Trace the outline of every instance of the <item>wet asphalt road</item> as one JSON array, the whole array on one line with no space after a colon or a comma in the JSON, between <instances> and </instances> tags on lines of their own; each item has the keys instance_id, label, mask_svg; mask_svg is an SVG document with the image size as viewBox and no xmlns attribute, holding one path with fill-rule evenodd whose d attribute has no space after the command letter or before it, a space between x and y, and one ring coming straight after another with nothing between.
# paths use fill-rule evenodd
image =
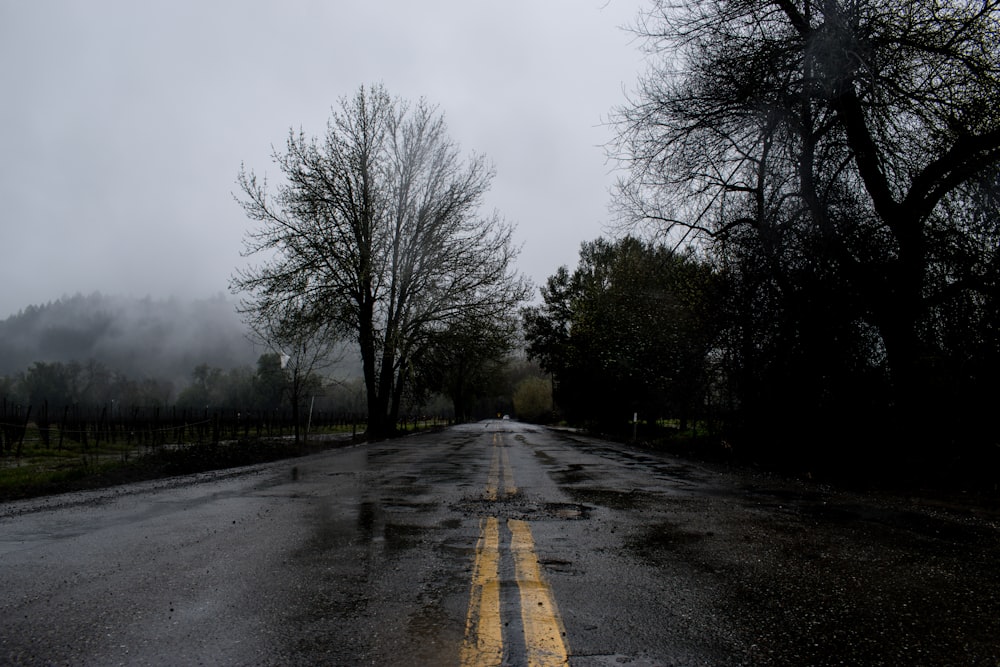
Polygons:
<instances>
[{"instance_id":1,"label":"wet asphalt road","mask_svg":"<svg viewBox=\"0 0 1000 667\"><path fill-rule=\"evenodd\" d=\"M454 665L484 661L493 649L506 665L528 664L533 658L530 615L536 592L550 593L556 620L547 620L572 665L999 665L1000 655L1000 516L960 504L849 493L767 476L720 471L580 436L501 420L371 445L362 445L280 463L0 506L0 664L142 665ZM497 623L496 645L474 655L468 647L482 646L490 623ZM541 580L525 584L521 561L536 568ZM529 547L517 546L521 529L530 531ZM496 567L495 586L482 573Z\"/></svg>"}]
</instances>

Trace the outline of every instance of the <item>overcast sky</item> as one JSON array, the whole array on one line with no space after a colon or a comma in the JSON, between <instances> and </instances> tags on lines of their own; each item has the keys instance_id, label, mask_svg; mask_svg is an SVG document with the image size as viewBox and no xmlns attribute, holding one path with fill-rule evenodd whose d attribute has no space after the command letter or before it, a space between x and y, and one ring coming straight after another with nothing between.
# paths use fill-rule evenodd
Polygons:
<instances>
[{"instance_id":1,"label":"overcast sky","mask_svg":"<svg viewBox=\"0 0 1000 667\"><path fill-rule=\"evenodd\" d=\"M3 238L0 255L0 319L23 308L79 292L154 297L207 297L227 291L248 223L232 197L241 161L259 174L278 175L270 159L271 147L282 145L290 128L321 136L332 107L363 84L383 83L390 93L411 100L424 97L444 111L451 135L465 151L485 153L497 169L487 206L517 225L521 270L538 285L561 264L575 265L580 244L604 233L614 175L601 146L613 135L605 121L644 68L640 47L623 27L633 22L643 0L291 0L271 1L0 0L0 210Z\"/></svg>"}]
</instances>

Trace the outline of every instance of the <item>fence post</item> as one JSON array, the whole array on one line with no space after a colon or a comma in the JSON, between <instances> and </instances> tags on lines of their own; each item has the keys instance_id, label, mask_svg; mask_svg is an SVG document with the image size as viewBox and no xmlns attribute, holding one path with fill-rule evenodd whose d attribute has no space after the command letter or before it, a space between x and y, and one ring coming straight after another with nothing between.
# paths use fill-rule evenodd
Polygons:
<instances>
[{"instance_id":1,"label":"fence post","mask_svg":"<svg viewBox=\"0 0 1000 667\"><path fill-rule=\"evenodd\" d=\"M20 429L17 440L16 454L16 458L21 459L23 448L23 443L27 427L30 417L32 406L29 405L26 413L24 422Z\"/></svg>"}]
</instances>

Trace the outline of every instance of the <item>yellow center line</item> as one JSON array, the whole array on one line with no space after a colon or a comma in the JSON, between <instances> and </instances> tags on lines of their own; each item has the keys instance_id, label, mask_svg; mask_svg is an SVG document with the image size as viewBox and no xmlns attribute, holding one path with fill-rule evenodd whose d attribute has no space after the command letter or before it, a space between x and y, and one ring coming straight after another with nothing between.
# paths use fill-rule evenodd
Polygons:
<instances>
[{"instance_id":1,"label":"yellow center line","mask_svg":"<svg viewBox=\"0 0 1000 667\"><path fill-rule=\"evenodd\" d=\"M508 519L506 525L511 534L510 551L514 566L514 575L518 586L527 665L533 667L568 666L568 648L564 639L565 631L550 585L543 577L536 553L534 541L528 521ZM477 542L464 640L461 651L461 666L502 665L504 651L500 594L500 523L496 516L480 520L480 534ZM507 450L501 446L501 434L493 433L492 455L485 496L488 501L496 501L500 494L501 478L505 496L517 493Z\"/></svg>"},{"instance_id":2,"label":"yellow center line","mask_svg":"<svg viewBox=\"0 0 1000 667\"><path fill-rule=\"evenodd\" d=\"M499 566L499 526L497 517L489 517L480 521L480 536L477 544L465 633L461 654L461 665L501 665L503 646L500 605Z\"/></svg>"},{"instance_id":3,"label":"yellow center line","mask_svg":"<svg viewBox=\"0 0 1000 667\"><path fill-rule=\"evenodd\" d=\"M502 448L502 464L505 493L509 496L511 496L515 494L517 490L513 480L512 469L510 465L508 453L506 448Z\"/></svg>"},{"instance_id":4,"label":"yellow center line","mask_svg":"<svg viewBox=\"0 0 1000 667\"><path fill-rule=\"evenodd\" d=\"M511 549L514 558L516 579L520 593L522 621L527 652L527 664L531 667L544 667L568 665L568 651L564 639L564 628L551 588L542 575L534 547L534 542L528 523L521 520L510 519L506 522L512 534Z\"/></svg>"},{"instance_id":5,"label":"yellow center line","mask_svg":"<svg viewBox=\"0 0 1000 667\"><path fill-rule=\"evenodd\" d=\"M494 433L493 438L492 456L490 469L488 477L485 498L490 501L496 501L498 497L498 492L501 462L500 455L500 448L498 445L499 434Z\"/></svg>"}]
</instances>

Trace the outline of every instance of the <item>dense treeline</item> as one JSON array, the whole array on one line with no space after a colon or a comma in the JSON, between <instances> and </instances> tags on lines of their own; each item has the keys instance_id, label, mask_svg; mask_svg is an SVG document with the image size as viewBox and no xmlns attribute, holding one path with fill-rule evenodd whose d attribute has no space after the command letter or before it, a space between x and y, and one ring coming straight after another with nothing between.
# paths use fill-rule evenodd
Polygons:
<instances>
[{"instance_id":1,"label":"dense treeline","mask_svg":"<svg viewBox=\"0 0 1000 667\"><path fill-rule=\"evenodd\" d=\"M60 410L68 407L91 409L105 407L154 409L209 410L223 409L272 411L292 408L292 371L282 366L280 354L267 353L260 356L255 367L243 366L226 369L203 363L191 370L189 383L177 393L170 381L157 379L132 380L94 360L85 363L35 362L25 371L0 379L0 398L8 405L34 406L35 411L45 405ZM325 410L335 407L340 414L363 413L362 390L358 381L336 382L313 374L301 380L303 386L298 396L299 401L318 399Z\"/></svg>"},{"instance_id":2,"label":"dense treeline","mask_svg":"<svg viewBox=\"0 0 1000 667\"><path fill-rule=\"evenodd\" d=\"M525 335L529 351L554 378L554 398L564 417L573 423L586 423L603 430L619 429L636 411L646 419L677 417L683 430L692 416L704 418L703 404L708 392L708 362L717 336L718 282L711 268L691 255L680 255L662 247L629 237L616 243L600 240L582 245L579 266L571 273L563 267L542 288L543 305L524 310Z\"/></svg>"},{"instance_id":3,"label":"dense treeline","mask_svg":"<svg viewBox=\"0 0 1000 667\"><path fill-rule=\"evenodd\" d=\"M919 460L940 467L942 455L974 461L995 456L997 439L991 417L1000 393L1000 252L1000 4L887 0L840 2L743 0L679 4L654 0L636 30L647 42L652 66L616 119L620 132L615 154L627 169L616 198L626 224L698 254L697 264L710 275L704 301L685 308L674 305L697 279L680 276L665 278L674 315L663 315L659 323L637 319L635 309L660 319L663 286L647 279L632 289L612 268L642 246L633 241L585 247L577 272L556 274L545 289L545 305L526 316L529 344L562 383L563 410L584 412L626 401L619 390L594 404L586 401L627 376L646 389L632 403L651 397L653 414L678 418L693 405L725 407L720 427L734 444L757 455L858 466ZM597 247L613 252L596 297L587 287ZM642 347L653 335L669 363L651 360ZM619 294L630 292L637 306L621 311ZM693 343L681 347L669 334L676 330ZM546 346L554 340L570 364ZM700 363L683 362L701 349ZM649 258L666 250L645 246Z\"/></svg>"},{"instance_id":4,"label":"dense treeline","mask_svg":"<svg viewBox=\"0 0 1000 667\"><path fill-rule=\"evenodd\" d=\"M138 299L96 294L67 297L46 304L29 306L0 322L0 397L9 407L9 415L20 405L23 413L31 405L36 418L45 405L54 416L68 408L78 410L206 410L290 410L292 399L292 367L282 368L280 355L273 353L260 354L261 347L252 344L233 302L223 297L197 301ZM338 414L362 413L356 381L335 382L314 374L296 379L303 384L297 396L299 402L317 397L324 410L336 409ZM340 358L330 374L349 378L359 372L351 359Z\"/></svg>"},{"instance_id":5,"label":"dense treeline","mask_svg":"<svg viewBox=\"0 0 1000 667\"><path fill-rule=\"evenodd\" d=\"M883 466L960 457L972 462L992 457L996 448L991 406L995 404L1000 339L993 324L956 318L941 323L936 335L925 338L928 378L936 407L919 419L923 437L901 443L887 357L874 331L860 322L835 318L838 301L820 285L799 284L791 301L749 282L728 257L701 257L629 236L614 242L601 239L583 245L576 269L559 268L542 289L542 304L522 311L527 351L551 377L557 418L609 433L634 435L633 414L639 414L641 438L675 432L707 434L750 456L801 465L858 466L885 471Z\"/></svg>"},{"instance_id":6,"label":"dense treeline","mask_svg":"<svg viewBox=\"0 0 1000 667\"><path fill-rule=\"evenodd\" d=\"M233 303L221 298L199 302L139 300L95 294L66 298L39 306L30 306L0 323L3 345L0 351L0 399L6 407L5 421L20 429L27 417L60 420L67 414L87 414L94 424L103 411L119 416L158 411L160 415L217 413L261 414L290 413L288 420L305 423L310 412L364 423L367 399L359 361L336 350L324 363L303 364L294 348L284 355L272 352L249 357L252 346ZM414 366L413 381L401 400L400 419L412 419L415 414L465 420L512 412L513 384L527 373L518 362L508 365L513 322L507 321L486 331L455 327L439 332Z\"/></svg>"},{"instance_id":7,"label":"dense treeline","mask_svg":"<svg viewBox=\"0 0 1000 667\"><path fill-rule=\"evenodd\" d=\"M140 415L154 415L171 423L166 430L191 421L219 418L238 422L249 429L247 419L272 431L271 421L305 424L311 415L323 415L323 419L364 424L367 410L364 382L360 376L342 379L310 373L295 378L296 370L276 352L260 355L256 365L225 369L202 362L191 371L187 384L178 393L170 381L153 379L133 380L96 362L35 362L22 372L0 379L0 424L21 428L26 423L54 422L78 419L94 425L113 417L119 422L138 419ZM539 379L537 366L508 356L503 361L496 359L495 349L476 355L480 342L453 341L450 350L441 350L436 376L423 378L403 403L400 419L408 422L423 416L460 421L483 418L514 412L514 396L519 383ZM526 413L543 421L551 417L551 402L524 399L520 402Z\"/></svg>"}]
</instances>

